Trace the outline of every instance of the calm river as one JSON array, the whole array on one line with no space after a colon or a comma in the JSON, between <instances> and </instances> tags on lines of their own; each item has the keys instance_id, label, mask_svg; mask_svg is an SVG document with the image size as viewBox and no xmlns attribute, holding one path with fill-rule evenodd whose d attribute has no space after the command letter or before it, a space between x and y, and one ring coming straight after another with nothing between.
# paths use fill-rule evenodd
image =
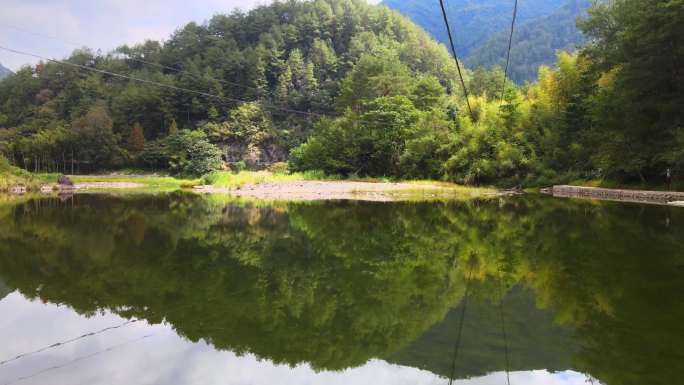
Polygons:
<instances>
[{"instance_id":1,"label":"calm river","mask_svg":"<svg viewBox=\"0 0 684 385\"><path fill-rule=\"evenodd\" d=\"M339 384L447 384L538 385L672 385L684 382L684 208L632 204L587 202L530 196L460 202L376 203L350 201L271 204L177 193L165 195L79 195L69 198L0 198L0 384L220 384L224 385Z\"/></svg>"}]
</instances>

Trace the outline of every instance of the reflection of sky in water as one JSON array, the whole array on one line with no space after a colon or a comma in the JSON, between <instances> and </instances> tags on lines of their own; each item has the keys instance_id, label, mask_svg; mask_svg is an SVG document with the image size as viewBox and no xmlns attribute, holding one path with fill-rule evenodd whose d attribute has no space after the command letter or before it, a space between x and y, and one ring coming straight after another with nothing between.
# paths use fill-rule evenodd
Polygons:
<instances>
[{"instance_id":1,"label":"reflection of sky in water","mask_svg":"<svg viewBox=\"0 0 684 385\"><path fill-rule=\"evenodd\" d=\"M363 366L338 372L315 372L307 364L291 368L285 365L274 365L267 360L260 360L250 354L239 357L235 353L217 351L204 343L193 343L177 336L169 325L150 325L142 321L133 323L10 362L0 366L0 384L62 384L66 385L89 384L245 384L327 384L378 384L409 385L446 384L447 380L428 371L391 364L381 360L371 360ZM126 320L111 314L97 314L88 318L79 315L66 306L45 305L38 301L29 301L16 292L0 300L0 361L87 333L122 324ZM511 384L538 385L585 385L586 376L570 371L555 373L540 370L511 373ZM506 384L505 372L497 372L483 377L455 381L454 384L473 385ZM31 376L20 381L15 380Z\"/></svg>"}]
</instances>

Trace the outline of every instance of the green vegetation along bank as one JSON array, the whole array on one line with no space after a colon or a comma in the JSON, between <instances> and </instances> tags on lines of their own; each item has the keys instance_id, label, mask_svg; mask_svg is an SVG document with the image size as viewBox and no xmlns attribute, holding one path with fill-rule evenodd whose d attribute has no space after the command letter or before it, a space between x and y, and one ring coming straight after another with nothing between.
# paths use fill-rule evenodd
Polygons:
<instances>
[{"instance_id":1,"label":"green vegetation along bank","mask_svg":"<svg viewBox=\"0 0 684 385\"><path fill-rule=\"evenodd\" d=\"M34 172L77 174L132 167L197 178L230 165L234 170L262 168L269 164L288 161L291 172L313 171L346 177L385 177L395 179L433 179L474 185L539 186L597 179L622 184L664 185L668 169L677 188L684 173L684 45L684 3L680 0L624 0L594 3L579 26L589 42L575 54L559 52L555 68L541 67L536 83L519 87L509 82L502 91L502 70L465 70L472 116L459 87L456 66L445 48L397 12L357 0L280 1L245 13L217 15L202 26L191 22L162 43L153 41L102 55L88 50L77 50L63 63L51 62L23 68L0 83L0 150L15 165ZM147 81L142 83L93 72L83 68L103 70ZM208 97L178 89L199 90L219 97Z\"/></svg>"}]
</instances>

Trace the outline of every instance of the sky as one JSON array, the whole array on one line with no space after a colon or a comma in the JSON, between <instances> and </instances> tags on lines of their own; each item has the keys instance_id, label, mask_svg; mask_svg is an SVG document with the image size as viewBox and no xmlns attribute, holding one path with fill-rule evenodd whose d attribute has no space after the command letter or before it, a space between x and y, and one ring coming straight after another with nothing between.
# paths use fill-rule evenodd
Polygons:
<instances>
[{"instance_id":1,"label":"sky","mask_svg":"<svg viewBox=\"0 0 684 385\"><path fill-rule=\"evenodd\" d=\"M72 0L3 0L0 6L0 46L57 59L66 57L76 48L86 46L107 52L121 45L142 42L146 39L161 40L167 38L173 31L189 22L194 21L201 23L217 13L229 13L235 9L247 11L258 5L268 4L271 0ZM32 58L0 50L0 63L14 71L26 64L33 64L38 60ZM377 3L381 0L367 0L371 3Z\"/></svg>"}]
</instances>

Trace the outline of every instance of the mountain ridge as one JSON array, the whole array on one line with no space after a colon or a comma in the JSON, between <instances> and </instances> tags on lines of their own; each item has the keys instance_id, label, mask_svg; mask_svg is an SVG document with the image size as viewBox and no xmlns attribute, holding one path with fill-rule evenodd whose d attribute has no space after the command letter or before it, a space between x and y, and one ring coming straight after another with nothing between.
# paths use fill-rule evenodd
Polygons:
<instances>
[{"instance_id":1,"label":"mountain ridge","mask_svg":"<svg viewBox=\"0 0 684 385\"><path fill-rule=\"evenodd\" d=\"M528 21L519 25L516 29L512 45L509 72L513 81L520 83L536 79L539 66L543 65L554 66L557 50L575 51L576 47L584 42L584 36L576 25L576 19L583 16L590 5L590 0L569 0L560 8L550 15ZM489 68L495 65L505 66L505 57L509 36L508 32L501 32L494 35L485 43L472 51L465 61L466 65L470 67L483 66ZM554 26L552 30L546 26Z\"/></svg>"},{"instance_id":2,"label":"mountain ridge","mask_svg":"<svg viewBox=\"0 0 684 385\"><path fill-rule=\"evenodd\" d=\"M8 76L13 74L13 72L9 69L5 67L0 63L0 79L2 79Z\"/></svg>"}]
</instances>

